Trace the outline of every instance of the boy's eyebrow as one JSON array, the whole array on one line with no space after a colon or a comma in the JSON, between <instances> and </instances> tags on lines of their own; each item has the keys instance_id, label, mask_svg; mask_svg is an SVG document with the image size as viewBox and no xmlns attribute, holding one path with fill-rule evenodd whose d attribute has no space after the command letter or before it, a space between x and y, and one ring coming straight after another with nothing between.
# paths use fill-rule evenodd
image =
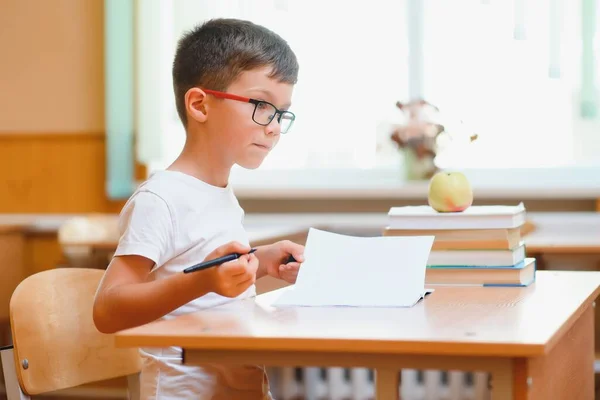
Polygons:
<instances>
[{"instance_id":1,"label":"boy's eyebrow","mask_svg":"<svg viewBox=\"0 0 600 400\"><path fill-rule=\"evenodd\" d=\"M260 88L252 88L248 90L256 92L261 92L268 95L272 97L272 93L269 90Z\"/></svg>"},{"instance_id":2,"label":"boy's eyebrow","mask_svg":"<svg viewBox=\"0 0 600 400\"><path fill-rule=\"evenodd\" d=\"M273 95L269 90L260 88L253 88L249 91L259 92L263 93L269 96L271 100L274 96ZM285 104L281 107L279 108L283 109L287 109L291 106L291 102Z\"/></svg>"}]
</instances>

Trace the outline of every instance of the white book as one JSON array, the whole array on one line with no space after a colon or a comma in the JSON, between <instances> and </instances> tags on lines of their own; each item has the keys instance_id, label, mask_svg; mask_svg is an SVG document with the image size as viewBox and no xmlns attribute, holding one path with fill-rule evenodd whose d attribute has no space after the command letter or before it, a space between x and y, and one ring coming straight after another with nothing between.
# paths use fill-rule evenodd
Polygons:
<instances>
[{"instance_id":1,"label":"white book","mask_svg":"<svg viewBox=\"0 0 600 400\"><path fill-rule=\"evenodd\" d=\"M484 206L472 206L461 212L439 212L428 206L414 206L392 207L388 213L388 229L436 230L453 229L508 229L520 227L526 222L526 211L524 205L521 203L515 206L496 205Z\"/></svg>"},{"instance_id":2,"label":"white book","mask_svg":"<svg viewBox=\"0 0 600 400\"><path fill-rule=\"evenodd\" d=\"M281 290L282 294L274 301L273 306L340 306L363 307L411 307L427 294L425 284L426 262L434 240L434 236L402 237L355 237L333 233L310 228L306 242L304 256L305 260L302 264L295 285Z\"/></svg>"},{"instance_id":3,"label":"white book","mask_svg":"<svg viewBox=\"0 0 600 400\"><path fill-rule=\"evenodd\" d=\"M520 246L512 250L435 250L430 252L427 263L428 266L450 266L473 267L508 267L516 265L522 262L526 257L526 251L525 246L522 242Z\"/></svg>"}]
</instances>

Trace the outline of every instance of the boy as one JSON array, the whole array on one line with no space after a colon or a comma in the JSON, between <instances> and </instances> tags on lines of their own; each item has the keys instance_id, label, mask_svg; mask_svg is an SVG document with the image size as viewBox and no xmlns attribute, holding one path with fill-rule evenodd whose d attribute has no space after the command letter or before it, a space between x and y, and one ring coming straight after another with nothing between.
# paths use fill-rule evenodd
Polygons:
<instances>
[{"instance_id":1,"label":"boy","mask_svg":"<svg viewBox=\"0 0 600 400\"><path fill-rule=\"evenodd\" d=\"M271 31L247 21L220 19L209 21L184 35L179 42L173 65L173 77L177 111L186 129L186 141L182 152L167 170L155 173L139 187L126 204L120 215L121 236L117 250L98 289L93 309L94 321L99 331L108 333L147 323L157 319L169 318L255 295L255 278L268 275L294 283L303 257L303 246L287 241L260 247L252 254L242 225L243 213L228 181L232 165L238 164L246 168L257 168L294 121L295 115L288 111L299 68L295 55L284 40ZM142 355L141 396L143 400L167 399L270 399L264 368L257 366L236 366L204 365L200 368L182 365L180 348L148 349L140 349ZM244 254L238 260L189 274L181 273L186 267L234 252ZM298 261L286 263L290 255Z\"/></svg>"}]
</instances>

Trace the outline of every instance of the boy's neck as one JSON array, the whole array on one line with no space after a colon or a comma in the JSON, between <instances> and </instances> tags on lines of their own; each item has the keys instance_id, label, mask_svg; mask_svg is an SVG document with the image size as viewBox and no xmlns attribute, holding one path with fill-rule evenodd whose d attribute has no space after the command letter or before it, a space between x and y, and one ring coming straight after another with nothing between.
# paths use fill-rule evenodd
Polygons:
<instances>
[{"instance_id":1,"label":"boy's neck","mask_svg":"<svg viewBox=\"0 0 600 400\"><path fill-rule=\"evenodd\" d=\"M218 187L226 187L228 184L231 167L224 165L218 153L211 151L212 146L199 139L207 136L188 134L183 150L177 158L167 169L168 170L181 172L199 179L208 184Z\"/></svg>"}]
</instances>

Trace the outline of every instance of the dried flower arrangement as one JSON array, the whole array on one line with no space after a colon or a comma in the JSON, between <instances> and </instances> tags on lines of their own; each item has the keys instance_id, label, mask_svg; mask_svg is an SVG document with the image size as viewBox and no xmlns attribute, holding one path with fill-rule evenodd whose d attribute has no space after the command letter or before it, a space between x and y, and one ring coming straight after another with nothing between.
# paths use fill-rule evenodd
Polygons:
<instances>
[{"instance_id":1,"label":"dried flower arrangement","mask_svg":"<svg viewBox=\"0 0 600 400\"><path fill-rule=\"evenodd\" d=\"M405 103L397 102L396 107L406 115L406 122L401 125L397 125L391 134L391 138L398 146L404 156L404 165L407 179L412 180L430 179L439 169L436 163L436 158L441 152L452 144L460 135L464 136L464 132L449 132L442 120L442 115L437 107L422 99L418 99ZM477 134L469 134L466 138L470 143L477 139Z\"/></svg>"}]
</instances>

